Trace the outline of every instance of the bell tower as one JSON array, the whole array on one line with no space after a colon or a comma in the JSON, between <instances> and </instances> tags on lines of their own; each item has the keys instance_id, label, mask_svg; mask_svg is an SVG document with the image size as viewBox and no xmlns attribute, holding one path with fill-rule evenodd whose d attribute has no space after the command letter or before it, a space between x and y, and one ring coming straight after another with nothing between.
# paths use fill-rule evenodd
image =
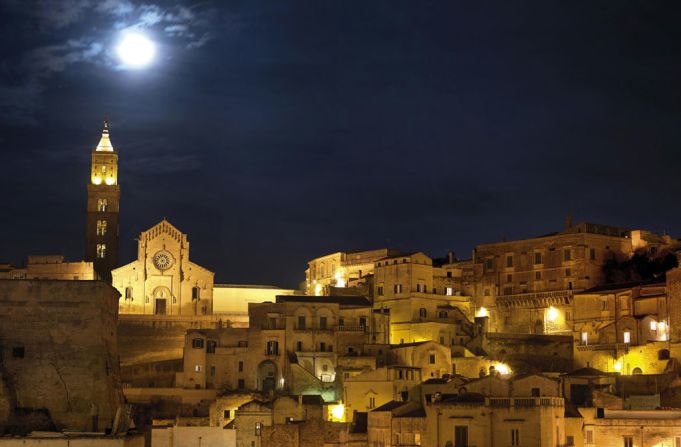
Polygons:
<instances>
[{"instance_id":1,"label":"bell tower","mask_svg":"<svg viewBox=\"0 0 681 447\"><path fill-rule=\"evenodd\" d=\"M86 261L94 262L94 268L99 277L107 282L111 282L111 270L117 266L118 258L119 216L120 188L118 182L118 155L112 145L109 137L108 122L105 121L100 142L91 153L91 176L87 188L87 207L85 257Z\"/></svg>"}]
</instances>

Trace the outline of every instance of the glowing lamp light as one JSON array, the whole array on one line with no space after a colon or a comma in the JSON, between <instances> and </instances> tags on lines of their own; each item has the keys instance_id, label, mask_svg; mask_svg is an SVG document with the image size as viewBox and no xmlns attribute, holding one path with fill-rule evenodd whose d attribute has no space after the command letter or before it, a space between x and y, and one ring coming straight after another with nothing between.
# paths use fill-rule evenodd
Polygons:
<instances>
[{"instance_id":1,"label":"glowing lamp light","mask_svg":"<svg viewBox=\"0 0 681 447\"><path fill-rule=\"evenodd\" d=\"M616 372L621 372L622 368L622 362L620 361L618 361L614 363L613 368Z\"/></svg>"},{"instance_id":2,"label":"glowing lamp light","mask_svg":"<svg viewBox=\"0 0 681 447\"><path fill-rule=\"evenodd\" d=\"M332 407L331 412L331 416L332 420L341 421L342 421L344 417L345 411L344 405L342 403Z\"/></svg>"},{"instance_id":3,"label":"glowing lamp light","mask_svg":"<svg viewBox=\"0 0 681 447\"><path fill-rule=\"evenodd\" d=\"M499 363L495 365L495 371L499 373L501 375L508 375L512 372L511 368L507 365L503 363Z\"/></svg>"},{"instance_id":4,"label":"glowing lamp light","mask_svg":"<svg viewBox=\"0 0 681 447\"><path fill-rule=\"evenodd\" d=\"M479 317L477 318L484 317L489 317L489 311L484 307L480 307L475 315L475 317Z\"/></svg>"},{"instance_id":5,"label":"glowing lamp light","mask_svg":"<svg viewBox=\"0 0 681 447\"><path fill-rule=\"evenodd\" d=\"M555 307L551 306L548 310L547 313L547 320L551 322L555 322L557 320L559 316L559 312Z\"/></svg>"},{"instance_id":6,"label":"glowing lamp light","mask_svg":"<svg viewBox=\"0 0 681 447\"><path fill-rule=\"evenodd\" d=\"M102 178L98 176L96 176L92 178L92 183L96 185L100 185L102 182Z\"/></svg>"},{"instance_id":7,"label":"glowing lamp light","mask_svg":"<svg viewBox=\"0 0 681 447\"><path fill-rule=\"evenodd\" d=\"M129 33L124 35L124 36L117 48L116 51L119 57L124 64L130 67L136 68L140 68L150 63L155 54L155 44L143 34L135 33Z\"/></svg>"},{"instance_id":8,"label":"glowing lamp light","mask_svg":"<svg viewBox=\"0 0 681 447\"><path fill-rule=\"evenodd\" d=\"M346 286L346 282L341 271L340 270L335 273L336 287L340 287L342 288Z\"/></svg>"},{"instance_id":9,"label":"glowing lamp light","mask_svg":"<svg viewBox=\"0 0 681 447\"><path fill-rule=\"evenodd\" d=\"M322 285L320 284L316 284L315 287L315 296L321 296L322 294Z\"/></svg>"},{"instance_id":10,"label":"glowing lamp light","mask_svg":"<svg viewBox=\"0 0 681 447\"><path fill-rule=\"evenodd\" d=\"M115 179L112 177L107 177L105 181L107 185L113 185L115 183ZM101 180L100 181L101 183Z\"/></svg>"}]
</instances>

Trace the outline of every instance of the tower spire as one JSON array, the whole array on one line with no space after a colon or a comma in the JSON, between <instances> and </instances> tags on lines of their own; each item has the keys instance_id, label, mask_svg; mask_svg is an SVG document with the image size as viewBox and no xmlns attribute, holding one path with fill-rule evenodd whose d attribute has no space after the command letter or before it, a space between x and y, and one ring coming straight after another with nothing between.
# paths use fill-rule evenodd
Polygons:
<instances>
[{"instance_id":1,"label":"tower spire","mask_svg":"<svg viewBox=\"0 0 681 447\"><path fill-rule=\"evenodd\" d=\"M110 152L115 151L111 143L109 135L108 121L109 120L105 119L103 125L102 135L99 143L96 148L96 151L100 152L102 151L106 152Z\"/></svg>"}]
</instances>

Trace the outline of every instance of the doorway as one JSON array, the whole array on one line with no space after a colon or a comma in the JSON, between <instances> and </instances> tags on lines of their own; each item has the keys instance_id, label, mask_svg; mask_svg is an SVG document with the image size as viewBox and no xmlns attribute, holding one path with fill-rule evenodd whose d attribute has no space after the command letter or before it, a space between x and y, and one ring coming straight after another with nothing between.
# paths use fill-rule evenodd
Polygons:
<instances>
[{"instance_id":1,"label":"doorway","mask_svg":"<svg viewBox=\"0 0 681 447\"><path fill-rule=\"evenodd\" d=\"M155 301L155 314L158 315L166 315L166 299L157 298Z\"/></svg>"}]
</instances>

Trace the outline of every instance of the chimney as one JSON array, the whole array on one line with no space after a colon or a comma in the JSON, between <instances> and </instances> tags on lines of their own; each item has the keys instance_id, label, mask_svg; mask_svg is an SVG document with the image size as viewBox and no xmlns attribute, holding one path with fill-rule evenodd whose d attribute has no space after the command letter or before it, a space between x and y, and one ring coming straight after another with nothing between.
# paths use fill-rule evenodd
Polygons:
<instances>
[{"instance_id":1,"label":"chimney","mask_svg":"<svg viewBox=\"0 0 681 447\"><path fill-rule=\"evenodd\" d=\"M453 263L454 259L454 255L453 251L449 251L448 254L448 263L451 264Z\"/></svg>"}]
</instances>

